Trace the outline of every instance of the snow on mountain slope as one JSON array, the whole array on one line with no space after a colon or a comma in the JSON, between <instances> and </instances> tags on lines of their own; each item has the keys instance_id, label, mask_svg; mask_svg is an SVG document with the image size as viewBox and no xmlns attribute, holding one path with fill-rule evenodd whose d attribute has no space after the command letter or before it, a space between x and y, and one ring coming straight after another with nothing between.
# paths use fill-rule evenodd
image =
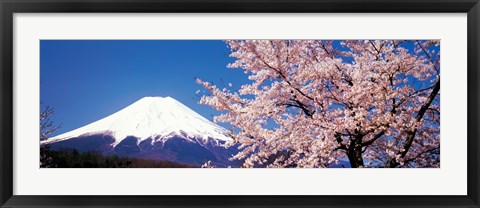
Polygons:
<instances>
[{"instance_id":1,"label":"snow on mountain slope","mask_svg":"<svg viewBox=\"0 0 480 208\"><path fill-rule=\"evenodd\" d=\"M165 140L174 136L182 136L187 140L202 140L206 143L209 139L213 139L221 144L233 140L228 137L225 129L210 121L176 100L170 97L144 97L131 105L109 116L85 126L49 139L47 143L53 143L81 136L99 134L104 134L111 135L115 140L112 146L115 146L128 136L132 136L138 138L137 144L147 139L152 138L157 140L152 140L152 144L160 139Z\"/></svg>"}]
</instances>

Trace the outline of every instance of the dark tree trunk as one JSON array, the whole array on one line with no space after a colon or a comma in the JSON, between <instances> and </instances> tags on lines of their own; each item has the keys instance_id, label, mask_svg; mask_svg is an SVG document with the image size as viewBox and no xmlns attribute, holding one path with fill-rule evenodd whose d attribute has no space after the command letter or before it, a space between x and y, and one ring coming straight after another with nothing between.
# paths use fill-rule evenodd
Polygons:
<instances>
[{"instance_id":1,"label":"dark tree trunk","mask_svg":"<svg viewBox=\"0 0 480 208\"><path fill-rule=\"evenodd\" d=\"M361 138L354 141L352 141L348 148L347 155L348 156L351 167L354 168L364 167L364 162L362 156L362 147L360 142L361 140Z\"/></svg>"}]
</instances>

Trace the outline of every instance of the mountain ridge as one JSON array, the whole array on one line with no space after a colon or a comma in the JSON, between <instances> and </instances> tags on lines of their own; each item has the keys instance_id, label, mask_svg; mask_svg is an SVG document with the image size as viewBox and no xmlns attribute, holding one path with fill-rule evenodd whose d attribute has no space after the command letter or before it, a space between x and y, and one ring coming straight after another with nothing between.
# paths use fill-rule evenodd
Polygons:
<instances>
[{"instance_id":1,"label":"mountain ridge","mask_svg":"<svg viewBox=\"0 0 480 208\"><path fill-rule=\"evenodd\" d=\"M197 113L173 98L169 97L145 97L122 109L108 116L79 128L73 130L56 136L49 139L50 142L59 141L79 136L83 134L102 132L110 132L116 139L114 146L128 136L134 136L142 139L140 142L146 139L159 136L164 137L170 134L181 134L183 132L190 136L210 136L223 141L231 141L232 139L227 136L227 131L222 127L206 119Z\"/></svg>"},{"instance_id":2,"label":"mountain ridge","mask_svg":"<svg viewBox=\"0 0 480 208\"><path fill-rule=\"evenodd\" d=\"M80 151L92 151L115 155L164 160L186 164L200 165L206 162L211 161L225 167L230 164L229 158L236 152L235 148L229 147L229 143L234 141L228 136L228 131L222 127L206 119L178 101L171 97L145 97L108 116L84 126L49 139L41 144L50 144L52 148L60 150L73 149Z\"/></svg>"}]
</instances>

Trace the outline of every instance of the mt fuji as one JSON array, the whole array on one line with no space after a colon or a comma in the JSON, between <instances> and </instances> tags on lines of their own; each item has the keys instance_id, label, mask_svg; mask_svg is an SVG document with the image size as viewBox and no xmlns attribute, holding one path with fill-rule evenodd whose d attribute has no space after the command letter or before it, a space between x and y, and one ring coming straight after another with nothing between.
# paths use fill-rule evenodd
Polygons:
<instances>
[{"instance_id":1,"label":"mt fuji","mask_svg":"<svg viewBox=\"0 0 480 208\"><path fill-rule=\"evenodd\" d=\"M208 161L219 167L236 166L233 162L228 160L237 151L235 147L228 148L227 144L234 141L228 135L227 130L208 120L173 98L169 97L145 97L111 115L87 125L51 138L41 143L49 144L50 148L56 150L76 150L80 152L93 151L108 155L114 155L148 159L157 160L165 160L178 163L199 166Z\"/></svg>"}]
</instances>

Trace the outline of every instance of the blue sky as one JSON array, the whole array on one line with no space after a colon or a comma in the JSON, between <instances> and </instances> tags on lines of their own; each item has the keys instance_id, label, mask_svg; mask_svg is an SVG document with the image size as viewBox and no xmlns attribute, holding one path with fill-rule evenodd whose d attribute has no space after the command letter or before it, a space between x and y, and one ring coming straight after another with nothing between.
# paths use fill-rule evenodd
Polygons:
<instances>
[{"instance_id":1,"label":"blue sky","mask_svg":"<svg viewBox=\"0 0 480 208\"><path fill-rule=\"evenodd\" d=\"M230 50L224 42L219 40L211 41L205 41L139 40L40 40L40 96L41 106L47 105L55 109L55 113L52 119L55 124L61 124L61 128L55 132L54 136L81 127L118 111L145 96L171 96L207 118L211 120L213 115L219 114L209 106L198 104L199 98L194 92L205 89L195 82L196 77L222 85L222 78L226 84L230 81L236 87L249 82L246 75L239 69L229 69L225 66L234 60L228 56Z\"/></svg>"}]
</instances>

